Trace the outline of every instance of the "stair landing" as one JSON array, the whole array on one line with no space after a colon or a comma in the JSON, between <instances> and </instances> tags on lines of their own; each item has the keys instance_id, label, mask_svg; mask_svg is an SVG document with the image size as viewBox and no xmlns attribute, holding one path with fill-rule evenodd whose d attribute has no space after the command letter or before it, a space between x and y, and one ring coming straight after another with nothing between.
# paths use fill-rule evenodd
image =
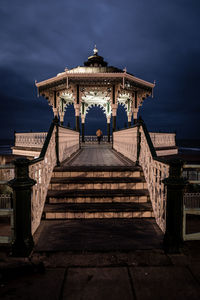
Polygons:
<instances>
[{"instance_id":1,"label":"stair landing","mask_svg":"<svg viewBox=\"0 0 200 300\"><path fill-rule=\"evenodd\" d=\"M68 166L116 166L120 167L127 166L133 166L134 164L133 162L119 154L115 151L113 150L111 145L107 144L107 145L103 144L101 145L96 144L98 145L83 145L78 155L76 155L71 159L62 164L63 167Z\"/></svg>"}]
</instances>

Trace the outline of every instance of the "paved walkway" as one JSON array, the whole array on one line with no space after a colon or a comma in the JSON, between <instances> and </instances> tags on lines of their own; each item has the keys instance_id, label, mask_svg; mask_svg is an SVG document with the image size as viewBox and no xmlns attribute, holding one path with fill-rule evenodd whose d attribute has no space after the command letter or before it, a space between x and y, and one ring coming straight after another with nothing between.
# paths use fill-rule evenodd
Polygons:
<instances>
[{"instance_id":1,"label":"paved walkway","mask_svg":"<svg viewBox=\"0 0 200 300\"><path fill-rule=\"evenodd\" d=\"M31 300L41 299L56 300L119 300L123 299L142 300L200 300L200 242L187 242L182 254L167 255L160 249L129 251L130 252L86 253L77 254L68 252L57 252L42 253L39 255L35 254L29 259L19 259L5 258L0 255L0 298L8 300L12 299Z\"/></svg>"},{"instance_id":2,"label":"paved walkway","mask_svg":"<svg viewBox=\"0 0 200 300\"><path fill-rule=\"evenodd\" d=\"M113 150L112 149L111 145L99 144L101 145L96 144L98 145L88 145L82 146L82 150L79 155L77 155L74 160L73 158L71 161L67 162L67 165L76 166L86 166L84 165L91 166L130 166L134 165L132 162L122 156L122 155L118 154Z\"/></svg>"},{"instance_id":3,"label":"paved walkway","mask_svg":"<svg viewBox=\"0 0 200 300\"><path fill-rule=\"evenodd\" d=\"M46 220L41 222L38 232L37 231L38 241L35 250L40 252L49 251L72 251L81 253L91 251L101 252L110 251L131 251L145 249L162 249L163 234L157 225L154 219L147 219L135 218L133 219L98 219L52 220L48 221Z\"/></svg>"}]
</instances>

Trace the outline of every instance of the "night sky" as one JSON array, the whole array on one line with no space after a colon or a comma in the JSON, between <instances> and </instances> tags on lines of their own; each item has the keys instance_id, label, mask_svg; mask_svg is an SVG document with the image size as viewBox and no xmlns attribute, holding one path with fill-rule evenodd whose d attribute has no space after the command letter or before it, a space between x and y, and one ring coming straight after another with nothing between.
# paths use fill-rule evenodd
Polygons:
<instances>
[{"instance_id":1,"label":"night sky","mask_svg":"<svg viewBox=\"0 0 200 300\"><path fill-rule=\"evenodd\" d=\"M69 69L83 64L92 53L96 43L99 53L110 64L122 69L126 67L127 71L138 77L151 82L156 81L156 86L153 99L147 98L139 112L151 131L176 131L179 138L199 138L200 128L199 124L200 114L200 98L199 94L200 76L200 0L97 0L42 0L36 0L32 1L22 0L13 1L1 0L0 7L0 138L12 138L14 130L19 131L47 131L53 116L52 112L45 99L37 97L37 93L34 82L44 80L64 71L65 67ZM104 127L106 120L101 111L93 109L88 115L86 122L86 133L93 133L91 128ZM117 127L123 127L126 120L122 107L119 111ZM69 123L73 128L72 108L66 111L65 124Z\"/></svg>"}]
</instances>

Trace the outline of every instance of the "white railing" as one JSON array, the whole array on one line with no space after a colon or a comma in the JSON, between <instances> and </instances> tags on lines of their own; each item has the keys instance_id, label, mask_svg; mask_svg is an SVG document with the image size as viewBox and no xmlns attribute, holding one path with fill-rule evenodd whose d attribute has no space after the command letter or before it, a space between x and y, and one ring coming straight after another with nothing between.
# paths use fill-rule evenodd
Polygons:
<instances>
[{"instance_id":1,"label":"white railing","mask_svg":"<svg viewBox=\"0 0 200 300\"><path fill-rule=\"evenodd\" d=\"M131 128L119 131L113 132L113 147L114 149L130 159L135 162L136 162L137 158L137 127L132 127L134 128Z\"/></svg>"},{"instance_id":2,"label":"white railing","mask_svg":"<svg viewBox=\"0 0 200 300\"><path fill-rule=\"evenodd\" d=\"M182 176L190 182L188 183L196 184L200 184L200 165L194 164L184 164L183 169L183 174Z\"/></svg>"},{"instance_id":3,"label":"white railing","mask_svg":"<svg viewBox=\"0 0 200 300\"><path fill-rule=\"evenodd\" d=\"M75 152L79 149L79 133L66 128L61 127L57 127L59 128L59 158L61 162L65 160L69 157Z\"/></svg>"},{"instance_id":4,"label":"white railing","mask_svg":"<svg viewBox=\"0 0 200 300\"><path fill-rule=\"evenodd\" d=\"M13 208L10 206L12 206L11 204L12 198L11 194L0 194L0 210L3 209L9 209Z\"/></svg>"},{"instance_id":5,"label":"white railing","mask_svg":"<svg viewBox=\"0 0 200 300\"><path fill-rule=\"evenodd\" d=\"M6 185L7 185L8 181L14 178L14 165L10 165L6 164L4 165L0 165L0 183L4 188L5 186L6 192L3 187L2 189L1 187L0 202L0 217L9 217L10 219L10 231L9 229L10 234L6 236L7 235L0 236L0 243L9 243L12 241L13 237L13 217L12 198L12 194L11 196L12 190L8 193Z\"/></svg>"},{"instance_id":6,"label":"white railing","mask_svg":"<svg viewBox=\"0 0 200 300\"><path fill-rule=\"evenodd\" d=\"M187 233L187 215L190 215L190 218L194 217L195 215L200 217L200 193L184 193L184 200L183 219L183 239L186 240L200 240L200 232L191 233ZM193 228L198 231L199 229L198 222L197 224L195 218L193 221Z\"/></svg>"},{"instance_id":7,"label":"white railing","mask_svg":"<svg viewBox=\"0 0 200 300\"><path fill-rule=\"evenodd\" d=\"M149 132L150 137L154 147L156 148L163 147L169 147L176 146L176 142L175 140L176 134L174 133L157 133Z\"/></svg>"},{"instance_id":8,"label":"white railing","mask_svg":"<svg viewBox=\"0 0 200 300\"><path fill-rule=\"evenodd\" d=\"M6 182L14 178L14 165L10 164L6 164L4 165L0 165L0 184L6 184Z\"/></svg>"},{"instance_id":9,"label":"white railing","mask_svg":"<svg viewBox=\"0 0 200 300\"><path fill-rule=\"evenodd\" d=\"M42 148L47 135L47 132L32 132L28 133L15 133L15 146L22 147L40 148Z\"/></svg>"},{"instance_id":10,"label":"white railing","mask_svg":"<svg viewBox=\"0 0 200 300\"><path fill-rule=\"evenodd\" d=\"M169 165L158 160L151 138L145 128L145 125L139 125L134 127L116 132L113 133L113 147L114 149L130 159L135 162L138 160L140 166L142 167L149 192L155 218L157 223L164 233L166 229L166 190L164 185L165 184L161 181L169 176ZM140 143L140 146L136 145Z\"/></svg>"},{"instance_id":11,"label":"white railing","mask_svg":"<svg viewBox=\"0 0 200 300\"><path fill-rule=\"evenodd\" d=\"M155 218L157 223L163 232L165 232L166 226L166 189L162 181L169 176L169 165L159 161L156 157L155 153L152 153L151 146L147 140L147 137L145 133L144 128L140 125L141 141L141 147L139 159L139 163L142 167L149 192Z\"/></svg>"},{"instance_id":12,"label":"white railing","mask_svg":"<svg viewBox=\"0 0 200 300\"><path fill-rule=\"evenodd\" d=\"M92 143L90 144L95 143L97 143L98 142L97 137L98 136L93 135L95 136L91 135L92 136L86 135L88 136L84 136L84 141L87 143ZM103 136L102 140L101 141L101 142L106 143L108 142L108 138L107 136ZM112 142L112 136L110 136L110 142ZM82 141L81 135L80 138Z\"/></svg>"},{"instance_id":13,"label":"white railing","mask_svg":"<svg viewBox=\"0 0 200 300\"><path fill-rule=\"evenodd\" d=\"M51 126L45 142L39 158L31 161L29 168L29 176L37 182L33 187L32 194L32 233L33 235L40 223L41 218L46 198L47 193L53 170L56 165L57 161L56 146L56 135L57 130L56 125L51 124ZM62 127L58 126L58 140L59 146L58 146L60 157L60 162L64 161L68 157L73 153L72 150L75 151L79 148L79 133Z\"/></svg>"}]
</instances>

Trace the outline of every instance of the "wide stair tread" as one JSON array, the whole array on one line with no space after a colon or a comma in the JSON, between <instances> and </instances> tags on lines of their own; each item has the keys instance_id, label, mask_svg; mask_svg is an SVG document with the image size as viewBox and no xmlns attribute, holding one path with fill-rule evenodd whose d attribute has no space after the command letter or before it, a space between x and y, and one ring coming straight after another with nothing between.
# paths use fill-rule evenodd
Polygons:
<instances>
[{"instance_id":1,"label":"wide stair tread","mask_svg":"<svg viewBox=\"0 0 200 300\"><path fill-rule=\"evenodd\" d=\"M145 182L145 181L144 177L52 177L51 180L51 184L56 183L61 183L59 184L66 183L119 183L117 182L124 183L132 183Z\"/></svg>"},{"instance_id":2,"label":"wide stair tread","mask_svg":"<svg viewBox=\"0 0 200 300\"><path fill-rule=\"evenodd\" d=\"M73 166L67 165L69 166L62 166L56 167L54 168L54 172L64 172L68 171L75 172L83 171L87 172L91 171L95 172L96 171L120 171L118 172L126 171L130 171L134 172L135 171L142 171L142 168L139 166L134 165L130 166L95 166L91 165L85 166Z\"/></svg>"},{"instance_id":3,"label":"wide stair tread","mask_svg":"<svg viewBox=\"0 0 200 300\"><path fill-rule=\"evenodd\" d=\"M107 189L109 190L104 189L104 190L99 189L93 190L95 189L89 189L87 190L48 190L47 198L52 197L56 198L67 197L75 197L88 196L93 197L91 196L98 197L96 196L103 197L108 197L117 196L121 197L126 196L145 196L149 195L149 193L147 189L139 189L135 190L129 189L124 190L122 189Z\"/></svg>"},{"instance_id":4,"label":"wide stair tread","mask_svg":"<svg viewBox=\"0 0 200 300\"><path fill-rule=\"evenodd\" d=\"M151 203L147 202L143 202L145 203L72 203L52 204L46 204L44 210L44 212L63 212L67 211L74 212L85 212L83 211L92 212L109 212L113 211L117 212L126 211L126 212L133 211L152 211L152 208Z\"/></svg>"}]
</instances>

